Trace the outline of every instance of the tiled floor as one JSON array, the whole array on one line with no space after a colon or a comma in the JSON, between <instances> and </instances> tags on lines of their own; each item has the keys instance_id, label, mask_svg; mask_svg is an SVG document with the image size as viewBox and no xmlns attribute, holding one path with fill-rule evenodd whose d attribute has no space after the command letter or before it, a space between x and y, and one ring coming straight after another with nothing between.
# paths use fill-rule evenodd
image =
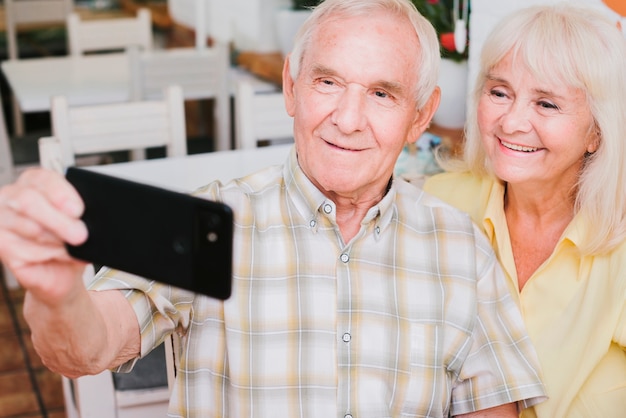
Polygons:
<instances>
[{"instance_id":1,"label":"tiled floor","mask_svg":"<svg viewBox=\"0 0 626 418\"><path fill-rule=\"evenodd\" d=\"M32 347L28 327L22 316L23 291L19 289L15 290L8 290L2 278L0 289L0 417L62 418L66 417L65 412L61 381L61 376L50 371L43 365ZM0 267L0 280L2 275L2 271Z\"/></svg>"}]
</instances>

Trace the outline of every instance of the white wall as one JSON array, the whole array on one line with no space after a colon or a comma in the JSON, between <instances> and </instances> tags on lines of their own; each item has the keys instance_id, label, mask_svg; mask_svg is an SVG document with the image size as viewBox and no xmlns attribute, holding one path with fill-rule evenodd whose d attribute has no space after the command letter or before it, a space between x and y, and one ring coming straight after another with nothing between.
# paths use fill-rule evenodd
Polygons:
<instances>
[{"instance_id":1,"label":"white wall","mask_svg":"<svg viewBox=\"0 0 626 418\"><path fill-rule=\"evenodd\" d=\"M289 6L292 0L168 0L168 8L173 20L182 25L192 28L196 27L198 15L196 11L197 1L204 2L205 10L203 23L207 34L217 40L228 42L232 41L237 49L244 50L252 50L265 52L279 50L275 34L274 14L276 9Z\"/></svg>"}]
</instances>

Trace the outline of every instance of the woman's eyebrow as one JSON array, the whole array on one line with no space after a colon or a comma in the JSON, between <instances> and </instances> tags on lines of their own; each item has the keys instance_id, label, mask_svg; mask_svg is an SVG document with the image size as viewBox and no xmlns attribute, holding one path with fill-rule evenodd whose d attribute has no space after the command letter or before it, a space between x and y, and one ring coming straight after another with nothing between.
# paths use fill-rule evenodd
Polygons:
<instances>
[{"instance_id":1,"label":"woman's eyebrow","mask_svg":"<svg viewBox=\"0 0 626 418\"><path fill-rule=\"evenodd\" d=\"M499 83L503 83L508 84L508 82L506 79L497 76L492 73L487 73L485 77L486 80L489 81Z\"/></svg>"},{"instance_id":2,"label":"woman's eyebrow","mask_svg":"<svg viewBox=\"0 0 626 418\"><path fill-rule=\"evenodd\" d=\"M548 89L544 88L533 88L532 90L535 94L543 96L547 96L556 99L564 99L565 97L561 94L558 93L553 90ZM486 76L486 80L492 82L497 83L508 84L507 80L501 77L496 76L489 72Z\"/></svg>"}]
</instances>

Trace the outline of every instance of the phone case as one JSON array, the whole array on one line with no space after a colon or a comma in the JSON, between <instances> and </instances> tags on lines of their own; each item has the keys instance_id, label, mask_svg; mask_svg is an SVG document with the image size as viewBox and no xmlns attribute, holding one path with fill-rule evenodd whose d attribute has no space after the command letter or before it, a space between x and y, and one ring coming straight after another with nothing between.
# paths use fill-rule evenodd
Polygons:
<instances>
[{"instance_id":1,"label":"phone case","mask_svg":"<svg viewBox=\"0 0 626 418\"><path fill-rule=\"evenodd\" d=\"M216 202L75 167L69 167L65 177L77 189L85 204L85 211L82 217L89 231L89 237L84 244L77 246L66 245L71 255L82 260L114 268L220 299L226 299L231 295L233 220L232 210L224 203Z\"/></svg>"}]
</instances>

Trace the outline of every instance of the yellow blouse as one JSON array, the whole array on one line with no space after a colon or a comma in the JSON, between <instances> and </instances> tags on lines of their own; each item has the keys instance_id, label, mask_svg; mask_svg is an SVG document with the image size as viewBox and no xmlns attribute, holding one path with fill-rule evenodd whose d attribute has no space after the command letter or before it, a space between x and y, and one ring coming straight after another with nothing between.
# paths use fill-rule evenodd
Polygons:
<instances>
[{"instance_id":1,"label":"yellow blouse","mask_svg":"<svg viewBox=\"0 0 626 418\"><path fill-rule=\"evenodd\" d=\"M548 400L522 412L523 418L538 417L552 418L599 417L626 417L626 241L606 255L580 257L577 248L583 229L594 226L576 217L565 230L551 255L530 278L521 292L518 291L517 276L503 206L504 186L490 178L479 179L468 174L454 173L442 173L431 178L423 185L426 191L467 212L489 238L505 271L510 289L520 306L529 334L535 345L543 370L543 377L547 388Z\"/></svg>"}]
</instances>

